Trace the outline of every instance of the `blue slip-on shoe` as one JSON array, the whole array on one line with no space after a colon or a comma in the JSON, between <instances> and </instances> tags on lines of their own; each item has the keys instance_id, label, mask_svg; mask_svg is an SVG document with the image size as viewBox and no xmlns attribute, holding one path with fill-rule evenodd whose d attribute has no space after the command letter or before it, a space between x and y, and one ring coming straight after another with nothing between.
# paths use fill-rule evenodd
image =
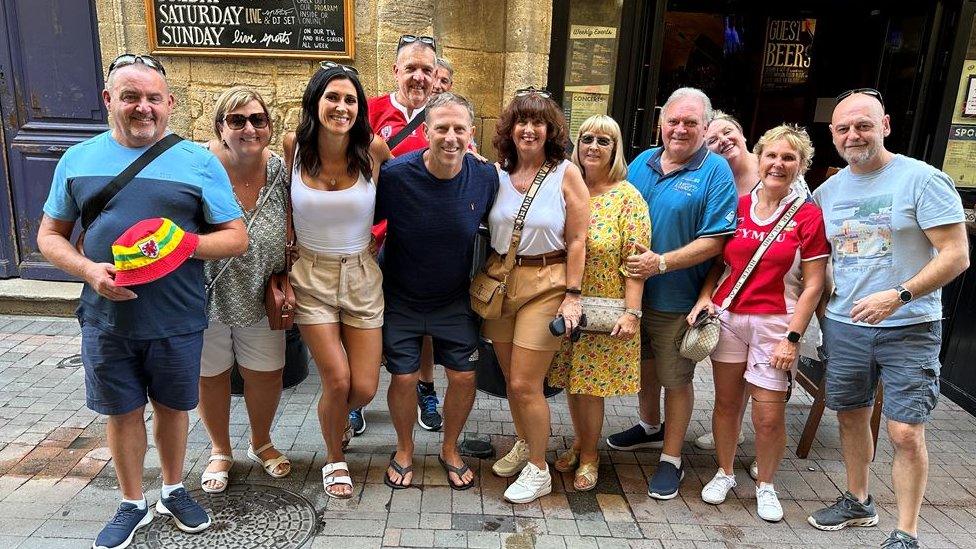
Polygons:
<instances>
[{"instance_id":1,"label":"blue slip-on shoe","mask_svg":"<svg viewBox=\"0 0 976 549\"><path fill-rule=\"evenodd\" d=\"M627 451L645 448L662 448L664 443L664 423L662 423L658 431L649 435L639 423L624 431L609 436L606 440L607 445L612 448L618 450Z\"/></svg>"},{"instance_id":2,"label":"blue slip-on shoe","mask_svg":"<svg viewBox=\"0 0 976 549\"><path fill-rule=\"evenodd\" d=\"M658 466L649 484L648 491L648 495L653 498L661 500L667 500L672 499L677 496L680 483L683 480L685 472L683 466L679 469L669 462L661 461Z\"/></svg>"},{"instance_id":3,"label":"blue slip-on shoe","mask_svg":"<svg viewBox=\"0 0 976 549\"><path fill-rule=\"evenodd\" d=\"M424 429L428 431L438 431L442 428L443 420L441 415L437 409L439 402L436 392L432 387L428 390L419 383L417 384L418 401L418 424Z\"/></svg>"},{"instance_id":4,"label":"blue slip-on shoe","mask_svg":"<svg viewBox=\"0 0 976 549\"><path fill-rule=\"evenodd\" d=\"M363 412L363 408L358 408L350 411L349 414L348 419L352 429L353 436L359 436L365 432L366 428L366 421Z\"/></svg>"},{"instance_id":5,"label":"blue slip-on shoe","mask_svg":"<svg viewBox=\"0 0 976 549\"><path fill-rule=\"evenodd\" d=\"M211 519L204 509L194 500L184 488L179 488L171 493L169 497L160 499L156 505L156 512L162 515L171 516L179 529L188 533L199 533L211 525Z\"/></svg>"},{"instance_id":6,"label":"blue slip-on shoe","mask_svg":"<svg viewBox=\"0 0 976 549\"><path fill-rule=\"evenodd\" d=\"M121 549L129 546L136 531L143 526L147 525L153 520L153 515L148 506L144 509L140 509L132 503L122 502L115 515L100 532L93 543L92 549Z\"/></svg>"}]
</instances>

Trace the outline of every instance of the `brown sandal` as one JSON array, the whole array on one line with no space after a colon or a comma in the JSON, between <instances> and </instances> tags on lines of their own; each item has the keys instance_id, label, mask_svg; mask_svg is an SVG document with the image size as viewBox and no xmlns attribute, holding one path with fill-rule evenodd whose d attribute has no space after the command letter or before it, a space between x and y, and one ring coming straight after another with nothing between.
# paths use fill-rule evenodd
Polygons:
<instances>
[{"instance_id":1,"label":"brown sandal","mask_svg":"<svg viewBox=\"0 0 976 549\"><path fill-rule=\"evenodd\" d=\"M574 488L580 492L592 490L596 485L598 480L599 462L582 463L576 471L574 481ZM585 481L585 484L580 484L581 479Z\"/></svg>"}]
</instances>

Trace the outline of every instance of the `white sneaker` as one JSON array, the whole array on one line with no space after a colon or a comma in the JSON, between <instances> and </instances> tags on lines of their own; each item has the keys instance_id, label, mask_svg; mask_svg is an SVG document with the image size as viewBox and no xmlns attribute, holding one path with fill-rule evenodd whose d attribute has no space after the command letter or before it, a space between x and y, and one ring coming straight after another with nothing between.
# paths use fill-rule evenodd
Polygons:
<instances>
[{"instance_id":1,"label":"white sneaker","mask_svg":"<svg viewBox=\"0 0 976 549\"><path fill-rule=\"evenodd\" d=\"M779 522L783 517L783 511L776 492L773 485L764 483L762 487L756 486L757 510L757 514L763 519L770 522Z\"/></svg>"},{"instance_id":2,"label":"white sneaker","mask_svg":"<svg viewBox=\"0 0 976 549\"><path fill-rule=\"evenodd\" d=\"M517 480L507 488L504 494L504 498L508 501L514 503L528 503L535 500L540 497L551 493L552 487L551 477L547 466L546 470L542 470L530 462L528 462L523 469Z\"/></svg>"},{"instance_id":3,"label":"white sneaker","mask_svg":"<svg viewBox=\"0 0 976 549\"><path fill-rule=\"evenodd\" d=\"M701 492L702 500L707 503L715 505L723 503L726 499L728 491L737 485L734 475L725 475L721 467L711 481L704 486Z\"/></svg>"},{"instance_id":4,"label":"white sneaker","mask_svg":"<svg viewBox=\"0 0 976 549\"><path fill-rule=\"evenodd\" d=\"M701 449L710 450L715 449L714 432L706 432L706 433L696 438L694 442L695 446ZM744 433L740 430L737 442L737 444L742 444L744 441Z\"/></svg>"},{"instance_id":5,"label":"white sneaker","mask_svg":"<svg viewBox=\"0 0 976 549\"><path fill-rule=\"evenodd\" d=\"M758 480L759 471L758 466L758 462L754 459L750 466L749 471L750 477L754 480Z\"/></svg>"},{"instance_id":6,"label":"white sneaker","mask_svg":"<svg viewBox=\"0 0 976 549\"><path fill-rule=\"evenodd\" d=\"M528 461L529 455L529 449L526 442L522 439L518 439L511 450L504 456L492 465L492 469L495 475L506 478L512 477L522 471Z\"/></svg>"}]
</instances>

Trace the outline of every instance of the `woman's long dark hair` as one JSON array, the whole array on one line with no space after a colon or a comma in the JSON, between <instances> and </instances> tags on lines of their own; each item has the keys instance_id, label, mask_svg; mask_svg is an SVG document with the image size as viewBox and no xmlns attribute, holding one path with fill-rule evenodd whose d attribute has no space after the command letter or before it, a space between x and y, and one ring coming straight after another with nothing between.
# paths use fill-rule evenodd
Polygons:
<instances>
[{"instance_id":1,"label":"woman's long dark hair","mask_svg":"<svg viewBox=\"0 0 976 549\"><path fill-rule=\"evenodd\" d=\"M520 120L539 120L547 125L547 134L544 146L546 159L557 164L567 158L568 131L564 115L558 105L554 101L539 94L532 93L524 96L514 98L502 113L496 125L496 133L492 141L502 168L509 172L515 171L518 161L517 151L512 135L515 126Z\"/></svg>"},{"instance_id":2,"label":"woman's long dark hair","mask_svg":"<svg viewBox=\"0 0 976 549\"><path fill-rule=\"evenodd\" d=\"M374 136L368 120L367 98L359 79L340 68L331 69L319 69L312 77L307 86L302 99L302 108L299 125L296 131L296 139L299 150L298 157L300 165L306 173L312 176L318 175L322 164L318 151L318 134L322 124L319 118L319 102L330 81L337 79L345 79L351 81L356 90L358 106L357 116L349 132L350 142L346 152L348 174L355 177L358 171L367 179L372 179L372 160L368 149Z\"/></svg>"}]
</instances>

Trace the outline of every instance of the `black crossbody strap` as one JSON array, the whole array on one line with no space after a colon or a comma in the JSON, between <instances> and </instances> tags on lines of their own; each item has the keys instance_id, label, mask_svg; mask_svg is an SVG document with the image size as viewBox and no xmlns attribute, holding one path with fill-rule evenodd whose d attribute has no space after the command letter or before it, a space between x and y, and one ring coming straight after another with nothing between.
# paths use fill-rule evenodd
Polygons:
<instances>
[{"instance_id":1,"label":"black crossbody strap","mask_svg":"<svg viewBox=\"0 0 976 549\"><path fill-rule=\"evenodd\" d=\"M388 148L392 150L416 129L425 119L426 108L416 113L410 122L396 134L387 141Z\"/></svg>"},{"instance_id":2,"label":"black crossbody strap","mask_svg":"<svg viewBox=\"0 0 976 549\"><path fill-rule=\"evenodd\" d=\"M97 194L85 202L82 207L82 229L86 230L102 212L109 202L140 172L157 157L184 139L175 133L170 133L145 151L124 170L111 181Z\"/></svg>"}]
</instances>

